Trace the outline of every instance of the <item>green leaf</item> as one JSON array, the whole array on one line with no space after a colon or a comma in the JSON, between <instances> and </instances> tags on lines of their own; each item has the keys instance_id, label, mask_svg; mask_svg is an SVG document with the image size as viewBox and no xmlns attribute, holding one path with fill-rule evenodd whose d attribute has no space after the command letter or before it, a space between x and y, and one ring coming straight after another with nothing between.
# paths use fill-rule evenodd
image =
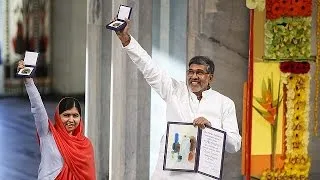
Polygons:
<instances>
[{"instance_id":1,"label":"green leaf","mask_svg":"<svg viewBox=\"0 0 320 180\"><path fill-rule=\"evenodd\" d=\"M253 108L263 117L267 115L270 115L270 113L264 110L262 110L258 108L253 105Z\"/></svg>"},{"instance_id":2,"label":"green leaf","mask_svg":"<svg viewBox=\"0 0 320 180\"><path fill-rule=\"evenodd\" d=\"M264 103L264 99L263 98L255 97L254 98L259 104Z\"/></svg>"},{"instance_id":3,"label":"green leaf","mask_svg":"<svg viewBox=\"0 0 320 180\"><path fill-rule=\"evenodd\" d=\"M262 98L264 99L267 97L265 97L267 90L266 84L264 79L263 78L261 89L262 93L261 91L262 94Z\"/></svg>"},{"instance_id":4,"label":"green leaf","mask_svg":"<svg viewBox=\"0 0 320 180\"><path fill-rule=\"evenodd\" d=\"M272 102L272 107L274 107L278 105L278 102L280 105L282 101L282 97L280 97L280 100L276 99L273 101Z\"/></svg>"}]
</instances>

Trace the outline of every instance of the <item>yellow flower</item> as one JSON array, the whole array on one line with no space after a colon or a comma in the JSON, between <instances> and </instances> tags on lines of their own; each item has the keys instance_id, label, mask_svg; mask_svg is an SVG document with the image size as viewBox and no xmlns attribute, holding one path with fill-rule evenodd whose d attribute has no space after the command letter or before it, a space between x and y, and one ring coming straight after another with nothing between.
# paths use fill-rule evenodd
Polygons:
<instances>
[{"instance_id":1,"label":"yellow flower","mask_svg":"<svg viewBox=\"0 0 320 180\"><path fill-rule=\"evenodd\" d=\"M267 180L272 179L273 175L273 172L269 169L265 169L267 170L263 171L261 178L262 179L266 179Z\"/></svg>"},{"instance_id":2,"label":"yellow flower","mask_svg":"<svg viewBox=\"0 0 320 180\"><path fill-rule=\"evenodd\" d=\"M300 102L298 102L294 104L294 110L296 114L300 114L300 115L304 113L305 113L306 107L306 102L302 101Z\"/></svg>"},{"instance_id":3,"label":"yellow flower","mask_svg":"<svg viewBox=\"0 0 320 180\"><path fill-rule=\"evenodd\" d=\"M296 120L298 122L303 120L302 115L294 113L293 119L294 123Z\"/></svg>"},{"instance_id":4,"label":"yellow flower","mask_svg":"<svg viewBox=\"0 0 320 180\"><path fill-rule=\"evenodd\" d=\"M296 75L301 79L301 81L305 82L309 81L311 77L309 73L305 74L300 74Z\"/></svg>"},{"instance_id":5,"label":"yellow flower","mask_svg":"<svg viewBox=\"0 0 320 180\"><path fill-rule=\"evenodd\" d=\"M305 82L308 82L309 78L308 76L299 74L299 75L296 76L296 81L297 79L295 86L296 84L296 86L298 89L303 88L305 88L307 83Z\"/></svg>"},{"instance_id":6,"label":"yellow flower","mask_svg":"<svg viewBox=\"0 0 320 180\"><path fill-rule=\"evenodd\" d=\"M280 180L284 180L288 179L286 171L283 169L281 169L278 179Z\"/></svg>"},{"instance_id":7,"label":"yellow flower","mask_svg":"<svg viewBox=\"0 0 320 180\"><path fill-rule=\"evenodd\" d=\"M284 169L287 173L288 176L289 174L289 176L293 174L294 166L295 165L288 163L290 164L286 164L284 167Z\"/></svg>"},{"instance_id":8,"label":"yellow flower","mask_svg":"<svg viewBox=\"0 0 320 180\"><path fill-rule=\"evenodd\" d=\"M289 113L293 113L294 111L294 107L295 105L292 100L287 100L286 104L287 108L287 115Z\"/></svg>"},{"instance_id":9,"label":"yellow flower","mask_svg":"<svg viewBox=\"0 0 320 180\"><path fill-rule=\"evenodd\" d=\"M306 145L310 144L309 143L309 132L307 131L305 131L304 136L304 140L303 140ZM307 128L306 127L306 129L307 129ZM307 150L306 149L306 151L307 151Z\"/></svg>"},{"instance_id":10,"label":"yellow flower","mask_svg":"<svg viewBox=\"0 0 320 180\"><path fill-rule=\"evenodd\" d=\"M296 90L305 89L306 88L306 84L303 82L302 84L302 82L298 80L296 84L294 86L295 91Z\"/></svg>"},{"instance_id":11,"label":"yellow flower","mask_svg":"<svg viewBox=\"0 0 320 180\"><path fill-rule=\"evenodd\" d=\"M297 171L295 175L296 177L295 178L299 180L306 180L307 177L304 175L305 174L299 171L298 172Z\"/></svg>"},{"instance_id":12,"label":"yellow flower","mask_svg":"<svg viewBox=\"0 0 320 180\"><path fill-rule=\"evenodd\" d=\"M309 134L308 130L309 116L309 105L310 83L310 74L298 74L282 73L282 82L286 84L287 90L287 100L285 104L287 108L286 115L287 120L286 123L286 129L285 133L286 137L285 141L286 145L286 157L284 161L284 165L282 169L277 171L273 172L273 177L271 176L272 179L277 179L304 180L308 179L309 171L311 163L310 157L308 155Z\"/></svg>"},{"instance_id":13,"label":"yellow flower","mask_svg":"<svg viewBox=\"0 0 320 180\"><path fill-rule=\"evenodd\" d=\"M302 131L302 132L306 130L304 124L305 123L300 122L297 122L293 123L293 128L292 126L293 130L298 131Z\"/></svg>"},{"instance_id":14,"label":"yellow flower","mask_svg":"<svg viewBox=\"0 0 320 180\"><path fill-rule=\"evenodd\" d=\"M297 90L295 93L294 102L295 104L298 103L306 101L306 97L307 95L305 90L304 89L300 89L301 90Z\"/></svg>"},{"instance_id":15,"label":"yellow flower","mask_svg":"<svg viewBox=\"0 0 320 180\"><path fill-rule=\"evenodd\" d=\"M297 82L298 80L298 76L294 74L289 74L287 77L288 85L291 87L289 88L293 88Z\"/></svg>"},{"instance_id":16,"label":"yellow flower","mask_svg":"<svg viewBox=\"0 0 320 180\"><path fill-rule=\"evenodd\" d=\"M305 144L300 141L301 140L296 139L293 139L292 142L292 147L294 151L301 152L303 149L304 145Z\"/></svg>"},{"instance_id":17,"label":"yellow flower","mask_svg":"<svg viewBox=\"0 0 320 180\"><path fill-rule=\"evenodd\" d=\"M290 100L295 98L295 91L292 89L288 88L287 93L287 99Z\"/></svg>"},{"instance_id":18,"label":"yellow flower","mask_svg":"<svg viewBox=\"0 0 320 180\"><path fill-rule=\"evenodd\" d=\"M304 133L303 131L295 130L293 132L292 138L293 136L293 140L298 142L298 141L302 142L303 141Z\"/></svg>"},{"instance_id":19,"label":"yellow flower","mask_svg":"<svg viewBox=\"0 0 320 180\"><path fill-rule=\"evenodd\" d=\"M291 127L290 129L288 128L286 132L285 131L286 136L290 137L291 140L293 133L293 129Z\"/></svg>"},{"instance_id":20,"label":"yellow flower","mask_svg":"<svg viewBox=\"0 0 320 180\"><path fill-rule=\"evenodd\" d=\"M283 84L288 84L288 82L287 77L291 74L289 73L281 73L281 80Z\"/></svg>"}]
</instances>

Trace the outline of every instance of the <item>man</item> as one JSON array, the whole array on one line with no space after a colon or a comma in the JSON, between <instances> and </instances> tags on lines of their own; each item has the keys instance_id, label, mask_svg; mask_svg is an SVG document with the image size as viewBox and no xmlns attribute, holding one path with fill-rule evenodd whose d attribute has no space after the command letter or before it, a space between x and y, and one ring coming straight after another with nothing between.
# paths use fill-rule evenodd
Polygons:
<instances>
[{"instance_id":1,"label":"man","mask_svg":"<svg viewBox=\"0 0 320 180\"><path fill-rule=\"evenodd\" d=\"M186 73L187 77L187 83L179 82L172 78L165 72L160 69L146 52L133 37L129 36L129 25L127 25L124 30L116 32L123 46L123 48L127 53L131 59L137 66L150 86L158 93L167 104L166 115L167 121L193 122L194 125L204 129L205 125L224 130L227 134L226 141L226 151L232 153L236 152L240 149L241 143L241 137L239 133L234 102L229 98L211 89L209 85L213 82L214 76L214 71L215 67L213 62L208 57L200 56L193 57L189 63L189 68ZM199 180L204 179L213 179L198 173L186 172L181 172L163 171L164 146L165 140L163 137L161 143L159 157L156 169L152 176L152 180L182 180L195 179Z\"/></svg>"}]
</instances>

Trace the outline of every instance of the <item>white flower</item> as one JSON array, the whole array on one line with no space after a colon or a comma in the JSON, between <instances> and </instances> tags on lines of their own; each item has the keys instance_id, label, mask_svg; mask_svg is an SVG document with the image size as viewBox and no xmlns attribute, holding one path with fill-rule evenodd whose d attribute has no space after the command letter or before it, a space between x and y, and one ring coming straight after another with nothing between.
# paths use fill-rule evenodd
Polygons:
<instances>
[{"instance_id":1,"label":"white flower","mask_svg":"<svg viewBox=\"0 0 320 180\"><path fill-rule=\"evenodd\" d=\"M246 0L246 4L247 8L252 9L257 9L259 11L263 11L265 8L265 0Z\"/></svg>"}]
</instances>

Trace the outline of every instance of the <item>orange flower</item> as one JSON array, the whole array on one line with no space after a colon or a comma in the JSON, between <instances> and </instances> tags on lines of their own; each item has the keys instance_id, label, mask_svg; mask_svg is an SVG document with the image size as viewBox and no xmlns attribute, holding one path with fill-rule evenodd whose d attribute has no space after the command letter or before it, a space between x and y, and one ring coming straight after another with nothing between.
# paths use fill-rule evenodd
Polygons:
<instances>
[{"instance_id":1,"label":"orange flower","mask_svg":"<svg viewBox=\"0 0 320 180\"><path fill-rule=\"evenodd\" d=\"M312 3L308 2L307 3L303 3L299 6L298 10L299 8L299 14L301 14L303 16L311 16Z\"/></svg>"},{"instance_id":2,"label":"orange flower","mask_svg":"<svg viewBox=\"0 0 320 180\"><path fill-rule=\"evenodd\" d=\"M274 116L270 114L265 114L267 115L262 115L264 119L268 121L271 125L274 125L275 124L275 120Z\"/></svg>"},{"instance_id":3,"label":"orange flower","mask_svg":"<svg viewBox=\"0 0 320 180\"><path fill-rule=\"evenodd\" d=\"M304 2L301 0L292 0L291 4L295 5L296 6L301 6Z\"/></svg>"},{"instance_id":4,"label":"orange flower","mask_svg":"<svg viewBox=\"0 0 320 180\"><path fill-rule=\"evenodd\" d=\"M274 99L273 86L273 77L269 78L268 77L267 81L263 80L262 82L261 89L261 96L263 97L254 97L258 104L263 107L263 109L253 106L254 109L267 121L272 125L275 125L276 121L277 108L281 101L279 97L276 99ZM278 91L280 91L280 83L278 88Z\"/></svg>"},{"instance_id":5,"label":"orange flower","mask_svg":"<svg viewBox=\"0 0 320 180\"><path fill-rule=\"evenodd\" d=\"M283 8L285 8L290 4L291 0L280 0L280 4L281 8L285 9Z\"/></svg>"},{"instance_id":6,"label":"orange flower","mask_svg":"<svg viewBox=\"0 0 320 180\"><path fill-rule=\"evenodd\" d=\"M272 10L270 10L274 13L271 13L275 16L274 20L275 19L281 16L281 15L283 11L281 5L278 3L274 3L272 6Z\"/></svg>"},{"instance_id":7,"label":"orange flower","mask_svg":"<svg viewBox=\"0 0 320 180\"><path fill-rule=\"evenodd\" d=\"M286 8L290 5L291 1L292 0L281 0L280 3L280 5L283 11L282 13L284 14L288 14L287 13L288 8Z\"/></svg>"},{"instance_id":8,"label":"orange flower","mask_svg":"<svg viewBox=\"0 0 320 180\"><path fill-rule=\"evenodd\" d=\"M276 107L272 107L266 110L273 116L277 115L276 114L276 110L277 111Z\"/></svg>"},{"instance_id":9,"label":"orange flower","mask_svg":"<svg viewBox=\"0 0 320 180\"><path fill-rule=\"evenodd\" d=\"M265 109L269 109L272 108L272 103L267 102L263 103L265 102L260 102L262 103L258 103Z\"/></svg>"},{"instance_id":10,"label":"orange flower","mask_svg":"<svg viewBox=\"0 0 320 180\"><path fill-rule=\"evenodd\" d=\"M272 93L270 89L269 89L266 91L265 92L263 95L264 100L265 98L265 102L270 103L271 105L273 97Z\"/></svg>"},{"instance_id":11,"label":"orange flower","mask_svg":"<svg viewBox=\"0 0 320 180\"><path fill-rule=\"evenodd\" d=\"M287 11L285 12L288 12L284 15L289 16L297 16L299 12L299 8L298 7L300 6L294 6L296 5L292 4L287 7Z\"/></svg>"},{"instance_id":12,"label":"orange flower","mask_svg":"<svg viewBox=\"0 0 320 180\"><path fill-rule=\"evenodd\" d=\"M276 19L281 17L290 16L311 16L312 6L312 0L267 0L266 3L266 15L267 19Z\"/></svg>"}]
</instances>

